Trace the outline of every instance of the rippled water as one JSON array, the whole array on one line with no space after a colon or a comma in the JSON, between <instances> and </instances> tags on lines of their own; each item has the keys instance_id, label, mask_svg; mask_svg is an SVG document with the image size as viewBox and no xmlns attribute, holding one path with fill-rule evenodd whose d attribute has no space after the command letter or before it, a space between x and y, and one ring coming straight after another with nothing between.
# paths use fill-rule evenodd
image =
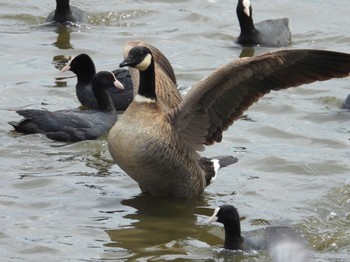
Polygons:
<instances>
[{"instance_id":1,"label":"rippled water","mask_svg":"<svg viewBox=\"0 0 350 262\"><path fill-rule=\"evenodd\" d=\"M238 163L222 170L219 177L200 199L188 201L141 196L137 185L111 161L104 139L67 145L51 141L42 135L22 135L12 131L7 122L21 119L13 110L24 108L45 108L51 110L74 108L79 105L74 90L76 79L58 72L53 63L55 60L84 52L92 56L99 70L116 68L122 59L122 47L126 41L138 39L148 41L161 49L173 64L179 84L190 85L224 63L241 55L243 49L232 42L239 32L235 11L236 0L209 0L95 1L70 1L89 13L89 26L64 30L40 26L48 13L54 9L54 1L8 1L0 0L0 72L1 76L0 89L0 161L1 169L0 184L0 251L3 261L43 261L164 260L271 261L267 252L234 255L220 252L223 241L222 225L207 225L206 220L215 207L224 203L233 204L240 210L243 230L255 229L266 223L286 223L294 225L306 238L311 248L313 261L350 261L350 255L350 124L350 112L340 109L341 102L350 91L350 79L339 79L269 94L247 111L247 120L240 120L225 133L223 142L207 149L205 155L231 154L240 158ZM350 52L350 21L348 1L296 0L266 1L253 1L255 22L268 18L289 17L293 40L290 48L318 48ZM251 55L266 52L267 47L243 50Z\"/></svg>"}]
</instances>

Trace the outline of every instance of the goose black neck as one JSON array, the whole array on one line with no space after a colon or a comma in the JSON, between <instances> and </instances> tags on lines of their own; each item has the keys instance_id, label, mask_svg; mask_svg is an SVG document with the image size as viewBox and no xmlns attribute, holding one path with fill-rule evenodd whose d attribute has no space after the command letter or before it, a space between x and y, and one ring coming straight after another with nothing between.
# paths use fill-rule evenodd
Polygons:
<instances>
[{"instance_id":1,"label":"goose black neck","mask_svg":"<svg viewBox=\"0 0 350 262\"><path fill-rule=\"evenodd\" d=\"M243 238L241 235L241 231L240 224L236 225L228 224L230 225L224 224L225 234L224 248L227 249L235 250L236 249L242 249Z\"/></svg>"},{"instance_id":2,"label":"goose black neck","mask_svg":"<svg viewBox=\"0 0 350 262\"><path fill-rule=\"evenodd\" d=\"M247 16L244 12L244 8L242 3L242 6L237 6L237 10L236 10L241 30L241 34L245 34L256 30L254 24L252 17L252 9L250 6L250 16Z\"/></svg>"},{"instance_id":3,"label":"goose black neck","mask_svg":"<svg viewBox=\"0 0 350 262\"><path fill-rule=\"evenodd\" d=\"M95 97L97 101L97 110L108 112L113 111L115 111L115 108L109 95L107 91L108 87L98 82L97 83L93 82L92 87L93 92ZM112 88L114 87L109 87Z\"/></svg>"},{"instance_id":4,"label":"goose black neck","mask_svg":"<svg viewBox=\"0 0 350 262\"><path fill-rule=\"evenodd\" d=\"M140 75L140 80L138 94L147 98L153 99L157 99L156 94L155 72L155 68L153 58L152 58L151 62L147 69L143 71L139 71Z\"/></svg>"}]
</instances>

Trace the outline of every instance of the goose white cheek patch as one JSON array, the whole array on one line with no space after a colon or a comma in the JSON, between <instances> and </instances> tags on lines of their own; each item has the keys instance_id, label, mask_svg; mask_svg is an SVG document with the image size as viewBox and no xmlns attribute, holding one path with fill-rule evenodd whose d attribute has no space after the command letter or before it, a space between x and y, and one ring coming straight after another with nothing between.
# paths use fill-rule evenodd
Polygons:
<instances>
[{"instance_id":1,"label":"goose white cheek patch","mask_svg":"<svg viewBox=\"0 0 350 262\"><path fill-rule=\"evenodd\" d=\"M134 67L141 71L144 71L150 66L152 57L150 54L147 54L143 60L141 61L143 62L141 62Z\"/></svg>"}]
</instances>

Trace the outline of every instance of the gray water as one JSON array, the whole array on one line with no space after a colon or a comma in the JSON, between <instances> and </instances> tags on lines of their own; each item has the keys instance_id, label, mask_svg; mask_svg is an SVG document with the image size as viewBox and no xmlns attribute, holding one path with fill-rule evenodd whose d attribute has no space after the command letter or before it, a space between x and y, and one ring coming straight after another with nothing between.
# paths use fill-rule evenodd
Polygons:
<instances>
[{"instance_id":1,"label":"gray water","mask_svg":"<svg viewBox=\"0 0 350 262\"><path fill-rule=\"evenodd\" d=\"M98 70L115 69L122 60L122 49L125 42L138 39L148 41L162 50L172 63L180 84L186 86L193 84L219 66L241 55L242 48L233 43L239 32L238 23L235 13L236 0L209 0L95 1L70 1L89 14L89 26L65 30L40 26L48 13L55 8L54 1L21 0L0 1L0 92L0 167L0 247L1 261L130 261L161 260L252 261L271 261L268 252L235 255L219 252L224 240L222 224L207 225L206 220L216 206L227 203L235 205L241 213L243 230L251 230L273 223L294 225L310 245L312 261L350 261L350 112L339 108L350 89L349 79L337 79L278 92L273 92L263 98L246 112L247 120L239 120L225 133L222 143L207 148L204 156L231 154L239 158L239 163L221 170L219 177L198 200L178 200L140 196L140 188L111 159L104 139L82 142L69 145L51 141L42 135L22 135L13 131L7 122L21 119L13 110L25 108L65 109L79 107L74 88L77 79L57 71L53 62L60 58L86 53L94 59ZM350 52L350 21L348 1L300 0L288 0L272 1L253 1L255 22L270 18L289 17L293 40L289 48L315 48ZM272 50L267 48L244 50L255 55Z\"/></svg>"}]
</instances>

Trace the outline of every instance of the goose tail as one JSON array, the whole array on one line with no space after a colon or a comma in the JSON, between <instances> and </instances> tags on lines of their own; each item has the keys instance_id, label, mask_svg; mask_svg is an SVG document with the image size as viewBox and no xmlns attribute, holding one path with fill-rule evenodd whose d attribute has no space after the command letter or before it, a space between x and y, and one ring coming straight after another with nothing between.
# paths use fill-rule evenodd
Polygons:
<instances>
[{"instance_id":1,"label":"goose tail","mask_svg":"<svg viewBox=\"0 0 350 262\"><path fill-rule=\"evenodd\" d=\"M228 166L237 162L239 160L235 157L231 156L215 156L217 157L209 158L203 157L200 159L200 163L205 173L206 184L207 186L213 182L216 178L218 173L218 170L224 167Z\"/></svg>"}]
</instances>

